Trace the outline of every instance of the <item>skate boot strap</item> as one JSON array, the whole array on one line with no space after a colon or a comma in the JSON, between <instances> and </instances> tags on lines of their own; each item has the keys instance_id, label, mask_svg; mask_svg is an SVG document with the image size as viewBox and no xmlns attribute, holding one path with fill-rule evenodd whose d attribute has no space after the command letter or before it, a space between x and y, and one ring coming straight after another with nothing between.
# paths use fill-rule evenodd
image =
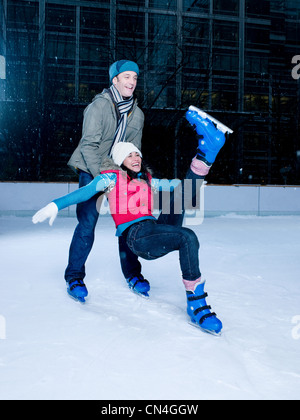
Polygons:
<instances>
[{"instance_id":1,"label":"skate boot strap","mask_svg":"<svg viewBox=\"0 0 300 420\"><path fill-rule=\"evenodd\" d=\"M186 292L187 294L187 300L191 302L194 301L204 299L209 296L208 295L207 293L203 293L205 294L198 296L193 294L195 293L188 291Z\"/></svg>"},{"instance_id":2,"label":"skate boot strap","mask_svg":"<svg viewBox=\"0 0 300 420\"><path fill-rule=\"evenodd\" d=\"M216 313L212 312L210 312L206 314L201 317L198 322L199 322L200 326L207 318L211 317L216 316ZM206 309L211 309L210 305L205 307L199 308L193 312L195 316L202 311Z\"/></svg>"},{"instance_id":3,"label":"skate boot strap","mask_svg":"<svg viewBox=\"0 0 300 420\"><path fill-rule=\"evenodd\" d=\"M189 302L191 302L199 300L204 299L208 296L207 293L202 294L204 295L196 296L192 293L194 292L187 292L187 298ZM203 305L205 306L201 306L193 311L194 316L196 316L200 313L206 310L208 310L210 311L211 307L210 305ZM198 321L200 325L208 318L211 317L216 316L216 314L215 312L209 312L209 313L203 315Z\"/></svg>"},{"instance_id":4,"label":"skate boot strap","mask_svg":"<svg viewBox=\"0 0 300 420\"><path fill-rule=\"evenodd\" d=\"M73 280L72 280L68 282L70 290L71 291L75 289L73 288L80 287L85 287L85 285L82 279L75 279Z\"/></svg>"},{"instance_id":5,"label":"skate boot strap","mask_svg":"<svg viewBox=\"0 0 300 420\"><path fill-rule=\"evenodd\" d=\"M128 279L127 280L127 281L129 288L135 292L145 295L149 295L146 293L149 292L150 288L150 283L141 275L139 276L133 276Z\"/></svg>"},{"instance_id":6,"label":"skate boot strap","mask_svg":"<svg viewBox=\"0 0 300 420\"><path fill-rule=\"evenodd\" d=\"M147 280L142 277L138 276L134 276L130 278L126 281L134 288L138 283L150 283Z\"/></svg>"}]
</instances>

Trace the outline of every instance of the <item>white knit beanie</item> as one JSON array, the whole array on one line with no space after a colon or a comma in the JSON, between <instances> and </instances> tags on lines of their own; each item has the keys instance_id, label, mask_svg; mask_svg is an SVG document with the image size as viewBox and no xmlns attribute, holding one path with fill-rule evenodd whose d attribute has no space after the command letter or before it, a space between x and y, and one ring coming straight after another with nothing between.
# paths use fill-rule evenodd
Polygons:
<instances>
[{"instance_id":1,"label":"white knit beanie","mask_svg":"<svg viewBox=\"0 0 300 420\"><path fill-rule=\"evenodd\" d=\"M121 166L124 161L130 153L135 152L139 154L142 159L142 154L140 150L133 144L129 142L119 142L113 147L112 154L112 158L115 164L119 166Z\"/></svg>"}]
</instances>

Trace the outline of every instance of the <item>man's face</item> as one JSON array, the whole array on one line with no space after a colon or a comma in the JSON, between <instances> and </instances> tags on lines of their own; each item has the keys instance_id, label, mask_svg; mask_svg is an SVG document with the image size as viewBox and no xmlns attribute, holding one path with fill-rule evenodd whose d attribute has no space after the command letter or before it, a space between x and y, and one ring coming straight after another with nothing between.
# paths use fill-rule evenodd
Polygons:
<instances>
[{"instance_id":1,"label":"man's face","mask_svg":"<svg viewBox=\"0 0 300 420\"><path fill-rule=\"evenodd\" d=\"M113 79L113 83L116 88L117 88L119 92L124 98L131 97L133 94L135 90L137 84L137 80L138 78L137 73L136 73L132 71L127 71L121 73Z\"/></svg>"}]
</instances>

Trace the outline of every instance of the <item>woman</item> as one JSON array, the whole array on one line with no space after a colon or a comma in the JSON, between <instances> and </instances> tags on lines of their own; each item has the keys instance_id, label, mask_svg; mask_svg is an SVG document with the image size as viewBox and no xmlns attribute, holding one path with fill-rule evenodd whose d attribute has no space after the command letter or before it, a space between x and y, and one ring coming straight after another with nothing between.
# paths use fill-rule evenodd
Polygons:
<instances>
[{"instance_id":1,"label":"woman","mask_svg":"<svg viewBox=\"0 0 300 420\"><path fill-rule=\"evenodd\" d=\"M138 256L147 260L153 260L163 256L173 251L178 250L183 283L186 291L187 299L187 311L192 323L207 332L217 335L221 333L222 323L210 309L206 302L207 295L204 291L204 282L201 277L199 266L199 243L197 237L193 231L187 228L159 224L152 214L153 189L157 184L158 180L152 178L150 173L143 164L141 151L130 143L117 143L113 150L112 159L108 158L105 162L100 175L95 178L90 184L71 193L55 200L35 214L33 218L33 223L41 222L49 218L49 224L52 225L58 211L71 205L87 200L101 191L105 191L107 194L111 213L117 229L116 236L122 235L131 251ZM190 168L201 177L206 174L208 165L201 152L201 159L194 159ZM147 285L145 285L145 293L147 297ZM72 291L68 291L72 296Z\"/></svg>"}]
</instances>

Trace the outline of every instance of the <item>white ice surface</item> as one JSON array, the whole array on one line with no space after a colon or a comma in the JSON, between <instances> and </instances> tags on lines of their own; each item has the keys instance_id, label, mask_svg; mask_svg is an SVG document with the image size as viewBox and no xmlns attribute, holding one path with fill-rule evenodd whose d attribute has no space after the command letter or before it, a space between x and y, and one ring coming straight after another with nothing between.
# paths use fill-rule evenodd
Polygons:
<instances>
[{"instance_id":1,"label":"white ice surface","mask_svg":"<svg viewBox=\"0 0 300 420\"><path fill-rule=\"evenodd\" d=\"M200 257L202 274L207 281L208 302L223 322L224 328L222 337L211 336L189 325L185 309L185 294L181 280L177 251L153 262L143 261L143 274L151 281L151 299L147 300L130 293L121 274L113 222L108 216L100 218L94 247L88 261L86 282L89 292L89 301L84 305L75 302L68 297L63 276L76 219L59 217L51 229L47 224L33 225L29 217L0 216L0 253L1 257L0 280L0 399L123 399L127 400L156 399L185 400L220 399L300 399L300 217L245 217L233 215L206 219L202 225L194 227L201 243Z\"/></svg>"}]
</instances>

